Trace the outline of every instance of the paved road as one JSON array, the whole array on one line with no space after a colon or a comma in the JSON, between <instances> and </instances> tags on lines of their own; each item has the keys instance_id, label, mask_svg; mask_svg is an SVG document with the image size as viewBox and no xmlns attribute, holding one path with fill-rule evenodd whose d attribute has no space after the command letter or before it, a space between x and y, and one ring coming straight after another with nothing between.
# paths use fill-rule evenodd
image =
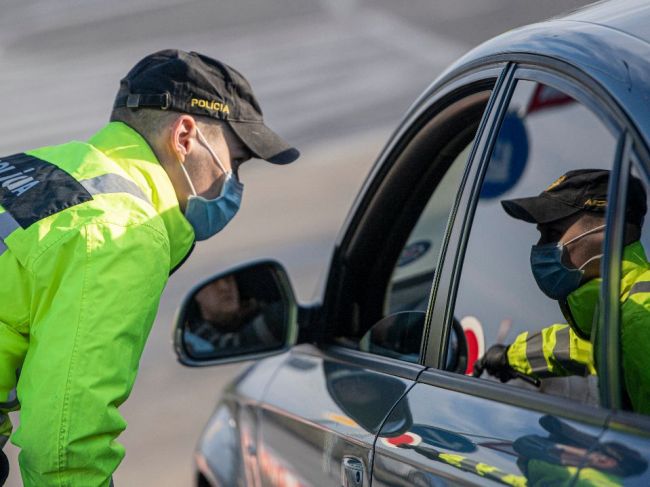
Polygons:
<instances>
[{"instance_id":1,"label":"paved road","mask_svg":"<svg viewBox=\"0 0 650 487\"><path fill-rule=\"evenodd\" d=\"M235 221L215 239L200 245L185 266L173 276L165 292L133 394L122 410L130 425L121 438L129 453L115 477L117 486L145 485L176 486L192 484L192 450L223 386L237 371L239 366L189 370L176 364L169 345L174 309L184 293L195 281L251 258L273 257L287 266L300 300L311 300L321 281L337 231L373 160L410 103L448 63L479 42L512 27L547 17L586 2L581 1L447 0L237 0L217 2L197 0L1 0L0 27L0 100L3 116L0 120L0 155L42 145L88 137L105 122L120 77L142 56L160 48L173 47L198 50L233 64L248 75L262 103L268 122L301 148L304 156L296 165L279 168L255 161L244 166L241 174L246 187L243 208ZM13 448L8 448L14 468L7 486L20 485Z\"/></svg>"}]
</instances>

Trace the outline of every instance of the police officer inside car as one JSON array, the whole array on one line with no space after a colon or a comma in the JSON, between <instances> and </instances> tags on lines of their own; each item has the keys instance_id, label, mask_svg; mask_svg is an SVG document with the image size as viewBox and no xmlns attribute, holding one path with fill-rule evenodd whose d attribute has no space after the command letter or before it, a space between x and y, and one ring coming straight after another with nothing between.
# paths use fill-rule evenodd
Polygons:
<instances>
[{"instance_id":1,"label":"police officer inside car","mask_svg":"<svg viewBox=\"0 0 650 487\"><path fill-rule=\"evenodd\" d=\"M598 304L601 283L600 262L603 252L609 170L573 170L562 176L538 196L502 201L502 206L510 216L536 225L541 237L531 251L531 268L538 286L548 297L557 301L568 324L554 324L537 333L524 332L509 346L493 345L475 365L474 375L479 377L483 370L504 382L520 376L539 378L559 376L596 374L591 339L597 320ZM621 286L621 335L623 367L628 406L635 411L650 414L650 355L646 352L650 343L650 265L639 239L647 207L645 190L637 178L631 177L628 191Z\"/></svg>"},{"instance_id":2,"label":"police officer inside car","mask_svg":"<svg viewBox=\"0 0 650 487\"><path fill-rule=\"evenodd\" d=\"M74 485L108 485L125 452L115 438L127 427L117 408L128 398L167 277L187 258L196 240L205 240L220 231L237 213L244 189L237 176L238 165L253 156L279 165L294 161L300 154L264 124L262 112L245 77L226 64L194 52L164 50L145 57L121 80L110 122L87 142L73 142L0 158L0 372L0 447L5 444L12 430L6 412L20 408L22 421L10 439L21 449L19 460L25 486Z\"/></svg>"}]
</instances>

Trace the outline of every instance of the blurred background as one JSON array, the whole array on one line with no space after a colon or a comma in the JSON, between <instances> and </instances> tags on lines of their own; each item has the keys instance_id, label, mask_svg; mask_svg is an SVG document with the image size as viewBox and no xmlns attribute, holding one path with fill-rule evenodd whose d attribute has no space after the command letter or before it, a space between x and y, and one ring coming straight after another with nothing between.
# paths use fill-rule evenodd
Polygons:
<instances>
[{"instance_id":1,"label":"blurred background","mask_svg":"<svg viewBox=\"0 0 650 487\"><path fill-rule=\"evenodd\" d=\"M222 389L242 366L190 369L179 366L171 348L171 334L175 309L188 289L201 279L251 259L272 258L286 265L299 300L317 300L338 231L372 163L409 106L448 64L477 44L507 30L569 11L590 2L573 0L218 0L0 0L0 154L5 155L45 145L86 139L106 123L120 78L144 55L163 48L195 50L224 61L242 71L254 87L268 124L298 147L303 155L294 165L279 167L255 160L244 165L239 173L245 185L243 205L236 219L212 240L199 244L190 259L168 282L133 392L121 411L130 425L120 439L128 453L115 476L116 486L193 486L193 449ZM13 467L7 486L21 486L14 446L5 447Z\"/></svg>"}]
</instances>

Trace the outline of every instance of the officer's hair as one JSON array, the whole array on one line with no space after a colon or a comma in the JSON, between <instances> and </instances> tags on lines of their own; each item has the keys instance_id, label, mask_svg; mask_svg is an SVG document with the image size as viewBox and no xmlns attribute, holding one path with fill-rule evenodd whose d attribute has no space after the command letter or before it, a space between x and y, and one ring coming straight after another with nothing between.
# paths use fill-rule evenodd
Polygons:
<instances>
[{"instance_id":1,"label":"officer's hair","mask_svg":"<svg viewBox=\"0 0 650 487\"><path fill-rule=\"evenodd\" d=\"M119 121L125 123L135 130L141 135L151 144L162 131L171 125L182 113L174 111L167 111L156 109L141 108L136 110L125 107L113 108L110 118L110 122ZM217 136L222 132L221 122L207 117L191 115L196 121L202 133L209 139Z\"/></svg>"}]
</instances>

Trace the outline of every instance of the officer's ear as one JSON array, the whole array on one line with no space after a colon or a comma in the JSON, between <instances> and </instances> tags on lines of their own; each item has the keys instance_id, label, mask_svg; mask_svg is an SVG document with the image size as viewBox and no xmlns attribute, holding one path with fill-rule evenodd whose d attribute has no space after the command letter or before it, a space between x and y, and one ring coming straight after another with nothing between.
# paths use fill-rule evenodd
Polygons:
<instances>
[{"instance_id":1,"label":"officer's ear","mask_svg":"<svg viewBox=\"0 0 650 487\"><path fill-rule=\"evenodd\" d=\"M172 151L174 152L181 163L184 163L187 155L191 153L196 143L196 122L192 116L183 114L178 117L172 124L170 135L171 138L170 143Z\"/></svg>"}]
</instances>

